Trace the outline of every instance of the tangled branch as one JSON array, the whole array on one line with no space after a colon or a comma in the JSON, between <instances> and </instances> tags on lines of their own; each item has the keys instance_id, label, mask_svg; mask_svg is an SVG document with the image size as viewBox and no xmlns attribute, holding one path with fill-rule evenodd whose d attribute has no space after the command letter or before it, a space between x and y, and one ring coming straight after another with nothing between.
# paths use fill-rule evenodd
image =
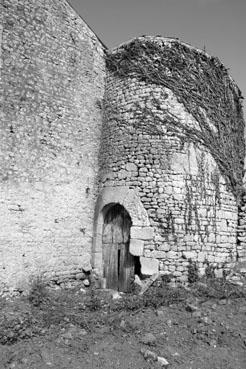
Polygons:
<instances>
[{"instance_id":1,"label":"tangled branch","mask_svg":"<svg viewBox=\"0 0 246 369\"><path fill-rule=\"evenodd\" d=\"M165 115L165 119L149 109L142 109L142 115L152 117L153 124L149 126L150 131L160 133L157 127L164 124L176 134L185 136L187 140L201 144L206 147L214 158L221 172L230 188L236 197L241 197L244 172L245 145L244 138L244 122L241 101L241 93L230 77L227 70L219 60L189 46L181 43L177 39L166 42L162 39L152 40L144 37L135 40L115 51L107 54L106 64L109 71L119 78L136 78L141 81L170 89L178 100L197 123L197 127L185 125L179 122L177 127L177 119L168 112ZM159 109L160 101L154 100L155 111Z\"/></svg>"}]
</instances>

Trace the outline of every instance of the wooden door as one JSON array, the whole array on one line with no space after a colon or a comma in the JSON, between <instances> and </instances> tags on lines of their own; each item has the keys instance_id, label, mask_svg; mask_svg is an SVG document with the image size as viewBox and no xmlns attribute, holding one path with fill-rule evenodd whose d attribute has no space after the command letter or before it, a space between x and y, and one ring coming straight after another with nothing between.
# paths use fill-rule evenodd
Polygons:
<instances>
[{"instance_id":1,"label":"wooden door","mask_svg":"<svg viewBox=\"0 0 246 369\"><path fill-rule=\"evenodd\" d=\"M129 215L121 205L117 204L109 209L105 216L103 235L103 249L104 271L104 276L106 279L106 287L121 291L127 292L130 288L131 280L134 276L134 268L135 270L134 258L129 251L130 230L131 224L131 220Z\"/></svg>"}]
</instances>

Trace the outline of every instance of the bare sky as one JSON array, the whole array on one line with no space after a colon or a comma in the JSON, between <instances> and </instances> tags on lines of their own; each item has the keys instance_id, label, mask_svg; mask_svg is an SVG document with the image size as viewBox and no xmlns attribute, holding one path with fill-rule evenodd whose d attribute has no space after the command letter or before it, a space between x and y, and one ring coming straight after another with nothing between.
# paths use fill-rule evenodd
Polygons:
<instances>
[{"instance_id":1,"label":"bare sky","mask_svg":"<svg viewBox=\"0 0 246 369\"><path fill-rule=\"evenodd\" d=\"M207 52L212 55L218 56L225 65L241 90L245 98L244 107L246 107L246 0L69 0L70 3L86 21L104 43L110 48L139 35L152 35L173 36L202 49L205 47Z\"/></svg>"}]
</instances>

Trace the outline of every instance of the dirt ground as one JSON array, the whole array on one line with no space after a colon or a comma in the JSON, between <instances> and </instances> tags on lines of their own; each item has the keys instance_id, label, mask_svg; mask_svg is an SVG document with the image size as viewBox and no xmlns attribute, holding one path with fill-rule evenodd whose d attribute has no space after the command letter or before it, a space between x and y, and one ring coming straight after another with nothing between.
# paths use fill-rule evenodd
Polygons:
<instances>
[{"instance_id":1,"label":"dirt ground","mask_svg":"<svg viewBox=\"0 0 246 369\"><path fill-rule=\"evenodd\" d=\"M125 296L119 299L112 299L112 291L95 291L81 289L53 292L40 289L33 298L28 297L11 300L1 299L0 338L0 368L35 369L53 368L58 369L131 369L141 369L166 367L176 369L246 369L246 303L244 291L229 292L226 296L222 293L212 293L202 284L204 291L188 289L171 289L164 286L158 287L158 294L155 290L149 291L148 296L142 299L135 295Z\"/></svg>"}]
</instances>

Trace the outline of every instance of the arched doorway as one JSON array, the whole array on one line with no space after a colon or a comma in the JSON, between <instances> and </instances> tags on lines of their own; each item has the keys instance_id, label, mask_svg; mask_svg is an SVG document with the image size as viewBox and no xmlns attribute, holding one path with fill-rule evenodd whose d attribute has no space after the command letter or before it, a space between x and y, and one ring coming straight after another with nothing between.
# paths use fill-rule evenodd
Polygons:
<instances>
[{"instance_id":1,"label":"arched doorway","mask_svg":"<svg viewBox=\"0 0 246 369\"><path fill-rule=\"evenodd\" d=\"M106 280L106 287L109 288L125 292L129 291L132 279L134 278L135 268L135 263L134 256L131 255L129 251L130 235L130 230L132 222L129 214L123 206L119 204L105 206L102 242L103 250L103 262L104 268L103 273Z\"/></svg>"}]
</instances>

